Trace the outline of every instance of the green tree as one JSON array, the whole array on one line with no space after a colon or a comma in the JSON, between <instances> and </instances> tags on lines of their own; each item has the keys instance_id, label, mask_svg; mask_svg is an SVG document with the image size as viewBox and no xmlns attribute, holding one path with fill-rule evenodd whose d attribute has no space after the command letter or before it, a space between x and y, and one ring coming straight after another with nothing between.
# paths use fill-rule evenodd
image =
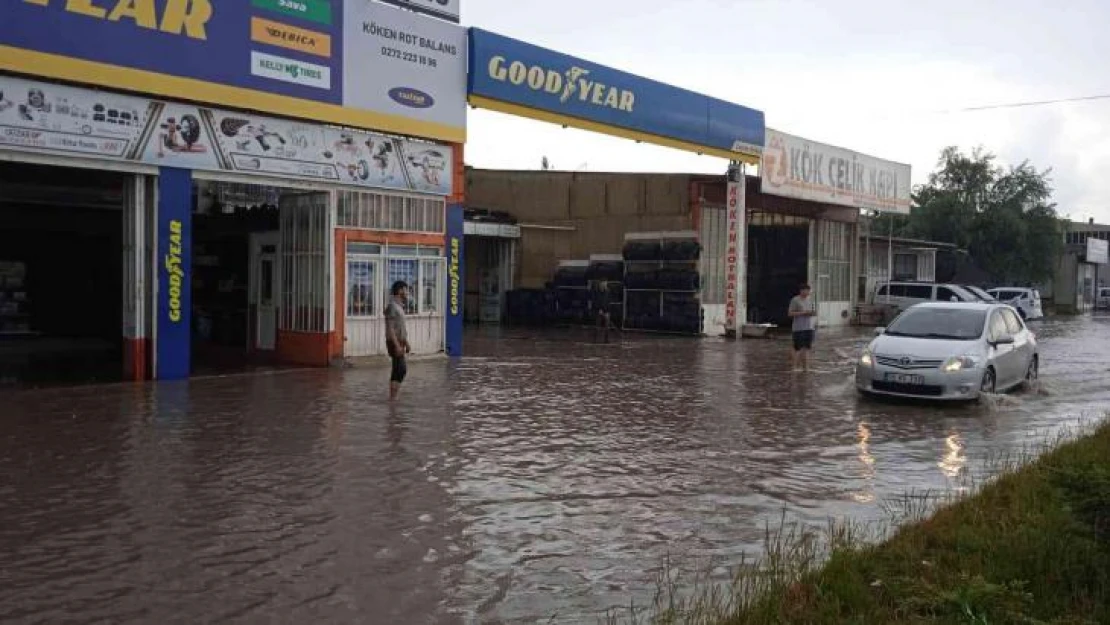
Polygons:
<instances>
[{"instance_id":1,"label":"green tree","mask_svg":"<svg viewBox=\"0 0 1110 625\"><path fill-rule=\"evenodd\" d=\"M913 194L913 206L900 234L938 241L950 242L968 251L973 259L999 283L1022 284L1043 282L1051 277L1062 245L1061 223L1052 200L1050 170L1039 171L1027 162L1005 169L997 165L994 155L975 148L969 156L953 146L942 151L936 170Z\"/></svg>"}]
</instances>

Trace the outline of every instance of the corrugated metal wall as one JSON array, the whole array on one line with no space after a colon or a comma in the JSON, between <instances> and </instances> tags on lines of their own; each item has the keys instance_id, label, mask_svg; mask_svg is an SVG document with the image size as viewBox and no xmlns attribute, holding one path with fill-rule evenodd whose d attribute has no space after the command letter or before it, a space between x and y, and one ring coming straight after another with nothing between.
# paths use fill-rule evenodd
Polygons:
<instances>
[{"instance_id":1,"label":"corrugated metal wall","mask_svg":"<svg viewBox=\"0 0 1110 625\"><path fill-rule=\"evenodd\" d=\"M573 228L561 230L522 228L517 286L528 288L542 287L551 277L559 260L586 259L590 254L621 253L625 232L694 230L694 218L690 203L690 176L682 174L650 174L530 171L467 170L467 202L468 207L508 212L521 223Z\"/></svg>"}]
</instances>

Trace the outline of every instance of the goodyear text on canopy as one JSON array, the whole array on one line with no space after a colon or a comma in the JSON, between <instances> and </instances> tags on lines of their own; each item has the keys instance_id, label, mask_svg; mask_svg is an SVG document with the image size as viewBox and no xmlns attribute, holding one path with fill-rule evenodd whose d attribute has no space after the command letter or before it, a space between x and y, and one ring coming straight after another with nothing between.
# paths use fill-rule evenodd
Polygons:
<instances>
[{"instance_id":1,"label":"goodyear text on canopy","mask_svg":"<svg viewBox=\"0 0 1110 625\"><path fill-rule=\"evenodd\" d=\"M159 16L159 3L154 0L23 0L25 3L49 8L53 8L93 18L115 22L129 22L139 27L187 37L199 40L207 40L206 27L213 14L211 0L166 0Z\"/></svg>"},{"instance_id":2,"label":"goodyear text on canopy","mask_svg":"<svg viewBox=\"0 0 1110 625\"><path fill-rule=\"evenodd\" d=\"M494 56L489 61L488 70L490 78L497 81L506 82L519 86L526 85L529 89L559 96L562 103L566 103L575 96L582 102L626 112L632 113L635 105L635 95L632 91L611 86L589 79L590 70L575 66L570 68L563 73L536 65L529 66L519 61L510 62L503 56Z\"/></svg>"}]
</instances>

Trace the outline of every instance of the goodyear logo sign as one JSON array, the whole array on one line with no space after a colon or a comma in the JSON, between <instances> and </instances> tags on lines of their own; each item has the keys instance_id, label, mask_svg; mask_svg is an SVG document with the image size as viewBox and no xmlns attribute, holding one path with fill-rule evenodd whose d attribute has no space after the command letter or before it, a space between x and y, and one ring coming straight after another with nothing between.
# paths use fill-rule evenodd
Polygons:
<instances>
[{"instance_id":1,"label":"goodyear logo sign","mask_svg":"<svg viewBox=\"0 0 1110 625\"><path fill-rule=\"evenodd\" d=\"M541 92L558 97L560 103L566 104L574 99L580 102L630 113L634 112L636 95L632 90L611 86L591 77L591 70L576 65L561 71L537 65L530 65L518 60L509 60L505 56L497 55L488 60L488 77L495 81L529 89L535 92Z\"/></svg>"},{"instance_id":2,"label":"goodyear logo sign","mask_svg":"<svg viewBox=\"0 0 1110 625\"><path fill-rule=\"evenodd\" d=\"M765 133L763 114L759 111L649 79L477 28L470 28L468 98L472 105L559 124L699 153L710 154L734 160L738 158L752 162L762 149Z\"/></svg>"},{"instance_id":3,"label":"goodyear logo sign","mask_svg":"<svg viewBox=\"0 0 1110 625\"><path fill-rule=\"evenodd\" d=\"M138 27L201 40L207 40L206 27L213 14L212 0L170 0L160 3L152 0L22 0L27 4L57 9L73 14L110 22L129 23Z\"/></svg>"},{"instance_id":4,"label":"goodyear logo sign","mask_svg":"<svg viewBox=\"0 0 1110 625\"><path fill-rule=\"evenodd\" d=\"M450 313L453 317L460 314L460 242L458 237L450 237L450 259L449 263L450 291Z\"/></svg>"}]
</instances>

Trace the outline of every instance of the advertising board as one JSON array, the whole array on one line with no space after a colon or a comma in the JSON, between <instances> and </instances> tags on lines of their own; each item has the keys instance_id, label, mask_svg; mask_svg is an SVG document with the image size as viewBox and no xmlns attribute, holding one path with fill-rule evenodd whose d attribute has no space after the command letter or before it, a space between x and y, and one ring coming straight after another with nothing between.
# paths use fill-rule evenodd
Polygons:
<instances>
[{"instance_id":1,"label":"advertising board","mask_svg":"<svg viewBox=\"0 0 1110 625\"><path fill-rule=\"evenodd\" d=\"M767 128L760 172L762 193L811 201L849 206L863 209L905 214L909 214L911 186L911 166L879 159L841 148L807 140Z\"/></svg>"},{"instance_id":2,"label":"advertising board","mask_svg":"<svg viewBox=\"0 0 1110 625\"><path fill-rule=\"evenodd\" d=\"M462 129L466 123L466 31L459 26L375 2L363 1L347 3L344 36L345 57L349 60L344 69L345 103L350 106L378 111Z\"/></svg>"},{"instance_id":3,"label":"advertising board","mask_svg":"<svg viewBox=\"0 0 1110 625\"><path fill-rule=\"evenodd\" d=\"M0 21L0 70L168 97L454 142L465 141L465 28L365 0L119 0L7 0ZM413 45L393 45L401 58L391 58L380 53L385 46L374 44L379 54L370 54L373 37L360 34L368 18L412 40ZM433 95L435 106L423 106L429 100L411 99L415 92ZM396 78L400 67L416 85ZM366 85L385 87L384 95ZM394 87L399 97L387 97Z\"/></svg>"},{"instance_id":4,"label":"advertising board","mask_svg":"<svg viewBox=\"0 0 1110 625\"><path fill-rule=\"evenodd\" d=\"M1097 239L1092 236L1087 237L1085 260L1089 263L1104 265L1110 263L1110 242L1105 240Z\"/></svg>"},{"instance_id":5,"label":"advertising board","mask_svg":"<svg viewBox=\"0 0 1110 625\"><path fill-rule=\"evenodd\" d=\"M756 163L764 144L764 116L762 112L661 83L476 28L470 28L468 93L471 104L519 115L691 151Z\"/></svg>"},{"instance_id":6,"label":"advertising board","mask_svg":"<svg viewBox=\"0 0 1110 625\"><path fill-rule=\"evenodd\" d=\"M134 162L163 167L234 172L446 195L451 194L453 153L449 147L314 124L103 92L0 75L0 148Z\"/></svg>"}]
</instances>

